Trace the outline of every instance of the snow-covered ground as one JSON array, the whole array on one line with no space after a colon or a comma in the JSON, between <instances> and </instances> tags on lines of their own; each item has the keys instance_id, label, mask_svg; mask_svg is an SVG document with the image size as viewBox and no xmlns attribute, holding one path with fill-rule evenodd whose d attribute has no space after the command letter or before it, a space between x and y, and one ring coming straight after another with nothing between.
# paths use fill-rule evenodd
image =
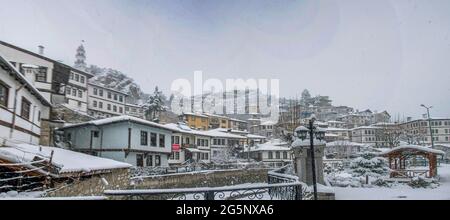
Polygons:
<instances>
[{"instance_id":1,"label":"snow-covered ground","mask_svg":"<svg viewBox=\"0 0 450 220\"><path fill-rule=\"evenodd\" d=\"M336 200L450 200L450 164L441 164L438 168L438 173L440 177L440 186L436 188L430 189L416 188L412 188L404 184L392 187L392 188L381 187L367 188L353 188L349 187L345 188L339 187L335 187Z\"/></svg>"}]
</instances>

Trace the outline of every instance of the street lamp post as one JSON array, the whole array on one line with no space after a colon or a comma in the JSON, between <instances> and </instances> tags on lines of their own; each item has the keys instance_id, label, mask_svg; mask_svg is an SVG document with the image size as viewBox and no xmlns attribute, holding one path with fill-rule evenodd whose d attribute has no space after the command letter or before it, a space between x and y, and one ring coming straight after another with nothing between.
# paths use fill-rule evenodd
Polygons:
<instances>
[{"instance_id":1,"label":"street lamp post","mask_svg":"<svg viewBox=\"0 0 450 220\"><path fill-rule=\"evenodd\" d=\"M310 121L309 119L308 127L304 127L302 126L298 127L295 131L297 133L297 137L303 140L305 140L309 134L310 144L311 163L312 173L312 177L314 196L314 200L317 200L317 188L316 167L315 161L314 144L314 138L316 138L320 140L323 140L325 136L325 131L315 126L314 127L315 117L311 117Z\"/></svg>"},{"instance_id":2,"label":"street lamp post","mask_svg":"<svg viewBox=\"0 0 450 220\"><path fill-rule=\"evenodd\" d=\"M421 107L424 107L427 111L428 122L430 134L431 140L432 149L434 146L434 140L431 124L430 109L433 107L431 106L428 107L423 104L421 104Z\"/></svg>"}]
</instances>

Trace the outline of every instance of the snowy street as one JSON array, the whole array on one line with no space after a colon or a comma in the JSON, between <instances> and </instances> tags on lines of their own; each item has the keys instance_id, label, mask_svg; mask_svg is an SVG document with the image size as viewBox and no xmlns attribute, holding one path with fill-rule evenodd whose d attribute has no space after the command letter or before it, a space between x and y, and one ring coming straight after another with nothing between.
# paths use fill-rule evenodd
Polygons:
<instances>
[{"instance_id":1,"label":"snowy street","mask_svg":"<svg viewBox=\"0 0 450 220\"><path fill-rule=\"evenodd\" d=\"M442 164L438 167L438 171L440 178L440 186L436 188L432 189L415 189L405 185L388 188L383 187L365 188L350 188L352 187L345 188L339 187L335 187L336 200L450 200L450 164Z\"/></svg>"}]
</instances>

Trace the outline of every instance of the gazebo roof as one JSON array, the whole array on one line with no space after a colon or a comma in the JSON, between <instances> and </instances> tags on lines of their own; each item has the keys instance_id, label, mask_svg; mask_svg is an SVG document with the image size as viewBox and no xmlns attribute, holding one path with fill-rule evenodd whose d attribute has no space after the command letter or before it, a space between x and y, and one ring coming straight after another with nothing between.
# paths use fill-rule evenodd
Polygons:
<instances>
[{"instance_id":1,"label":"gazebo roof","mask_svg":"<svg viewBox=\"0 0 450 220\"><path fill-rule=\"evenodd\" d=\"M394 153L409 151L416 152L430 153L438 155L445 155L445 152L443 151L430 148L416 145L404 145L402 146L396 147L386 151L385 151L379 154L382 156L386 156L390 155Z\"/></svg>"}]
</instances>

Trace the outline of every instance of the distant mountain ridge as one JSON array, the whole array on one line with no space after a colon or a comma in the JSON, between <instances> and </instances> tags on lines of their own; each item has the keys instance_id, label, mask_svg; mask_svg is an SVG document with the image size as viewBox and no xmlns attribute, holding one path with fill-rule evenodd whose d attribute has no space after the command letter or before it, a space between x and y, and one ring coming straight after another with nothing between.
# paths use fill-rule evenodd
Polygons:
<instances>
[{"instance_id":1,"label":"distant mountain ridge","mask_svg":"<svg viewBox=\"0 0 450 220\"><path fill-rule=\"evenodd\" d=\"M123 92L129 95L127 102L133 104L142 104L148 99L149 95L143 92L138 84L134 82L134 79L130 78L126 74L114 69L110 68L105 68L99 67L95 65L91 65L85 69L86 71L94 75L88 82L95 84L119 91Z\"/></svg>"}]
</instances>

